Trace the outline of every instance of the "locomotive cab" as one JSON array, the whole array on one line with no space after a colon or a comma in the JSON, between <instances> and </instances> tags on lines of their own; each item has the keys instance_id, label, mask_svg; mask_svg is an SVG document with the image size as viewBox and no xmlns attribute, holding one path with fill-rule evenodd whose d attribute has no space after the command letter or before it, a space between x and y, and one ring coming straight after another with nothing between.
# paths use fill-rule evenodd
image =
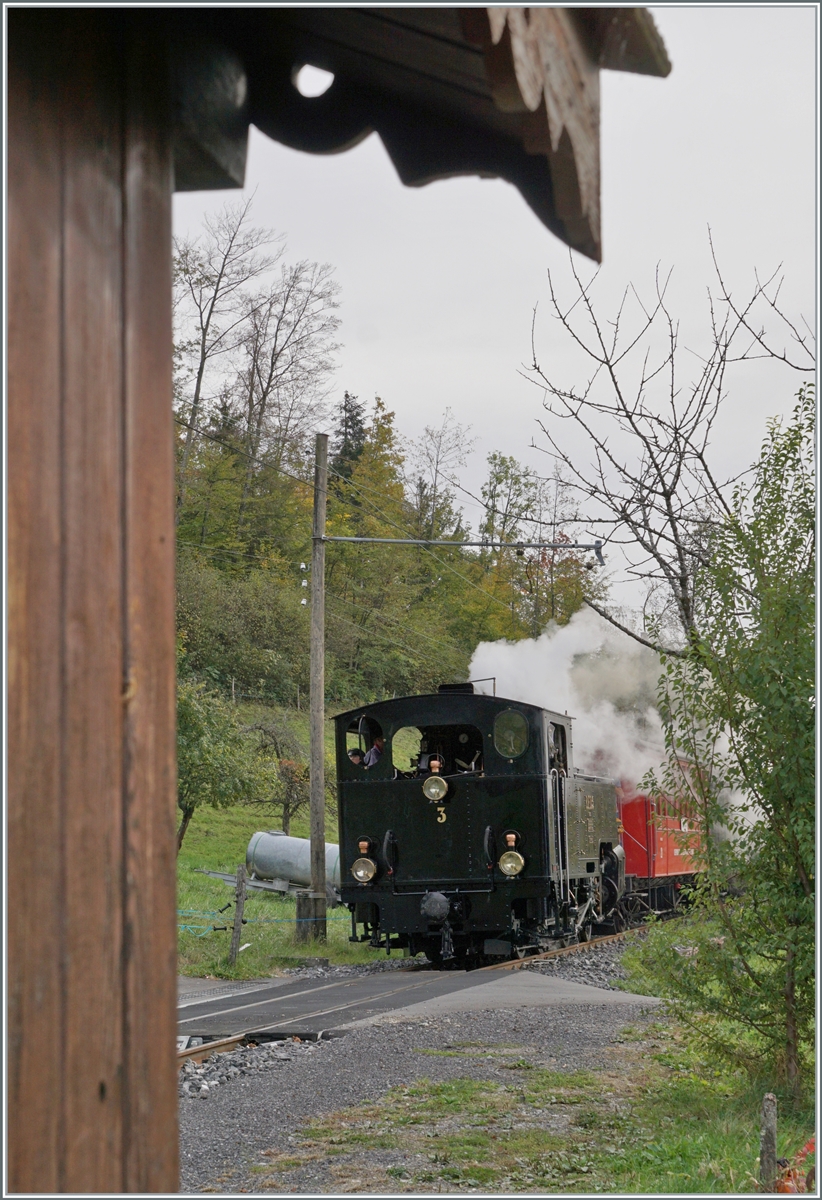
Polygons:
<instances>
[{"instance_id":1,"label":"locomotive cab","mask_svg":"<svg viewBox=\"0 0 822 1200\"><path fill-rule=\"evenodd\" d=\"M341 894L352 915L352 940L366 940L376 947L401 948L413 955L423 950L433 963L454 962L468 966L582 939L613 910L624 886L624 868L621 873L615 789L612 782L574 773L571 719L518 701L474 694L471 685L459 685L432 695L406 697L362 707L336 717ZM348 753L355 748L363 752L367 766L352 761Z\"/></svg>"}]
</instances>

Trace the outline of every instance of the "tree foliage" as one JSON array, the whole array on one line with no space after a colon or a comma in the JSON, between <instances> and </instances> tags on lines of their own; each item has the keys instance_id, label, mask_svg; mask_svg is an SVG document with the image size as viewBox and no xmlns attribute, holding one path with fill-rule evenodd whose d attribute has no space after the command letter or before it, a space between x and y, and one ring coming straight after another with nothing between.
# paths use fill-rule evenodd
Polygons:
<instances>
[{"instance_id":1,"label":"tree foliage","mask_svg":"<svg viewBox=\"0 0 822 1200\"><path fill-rule=\"evenodd\" d=\"M215 807L222 807L254 799L261 784L260 765L252 744L239 725L234 706L206 688L204 683L188 678L178 681L177 721L178 804L182 817L177 836L178 854L188 826L197 807L205 804Z\"/></svg>"},{"instance_id":2,"label":"tree foliage","mask_svg":"<svg viewBox=\"0 0 822 1200\"><path fill-rule=\"evenodd\" d=\"M715 526L696 580L702 600L698 634L682 657L666 657L659 695L668 753L666 769L651 784L659 792L686 797L698 813L703 833L703 876L689 933L666 934L650 940L643 958L645 969L691 1022L696 1033L756 1068L769 1067L797 1094L812 1042L813 1016L815 829L814 587L815 583L814 394L810 386L802 389L791 421L773 421L749 483L737 486L726 518ZM685 951L674 943L687 939Z\"/></svg>"},{"instance_id":3,"label":"tree foliage","mask_svg":"<svg viewBox=\"0 0 822 1200\"><path fill-rule=\"evenodd\" d=\"M253 225L250 205L228 206L208 220L201 236L177 242L175 284L177 326L175 396L178 427L178 627L185 640L187 668L224 694L293 706L308 689L308 596L313 490L313 441L316 430L330 427L328 531L334 535L462 541L471 533L458 502L459 476L474 442L447 408L441 422L410 438L397 429L394 415L379 396L368 406L347 389L335 406L330 403L337 326L337 290L330 267L308 262L289 263L283 238ZM433 688L444 679L463 677L479 640L533 636L551 620L565 622L587 597L601 596L601 586L573 549L544 552L501 549L499 540L572 540L565 527L571 514L567 487L558 475L545 481L512 458L492 454L482 494L486 515L477 536L487 544L478 549L330 543L327 552L327 693L341 703Z\"/></svg>"}]
</instances>

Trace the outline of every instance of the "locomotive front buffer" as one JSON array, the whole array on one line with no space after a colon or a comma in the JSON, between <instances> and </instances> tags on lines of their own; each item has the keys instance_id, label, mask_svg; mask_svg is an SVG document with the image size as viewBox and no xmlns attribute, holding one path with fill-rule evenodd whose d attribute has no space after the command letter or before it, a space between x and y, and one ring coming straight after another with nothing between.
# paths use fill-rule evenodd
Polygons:
<instances>
[{"instance_id":1,"label":"locomotive front buffer","mask_svg":"<svg viewBox=\"0 0 822 1200\"><path fill-rule=\"evenodd\" d=\"M570 717L501 697L475 694L471 684L444 686L437 694L406 697L362 707L336 716L341 900L351 910L352 940L413 955L423 951L433 963L470 967L589 939L594 925L614 921L625 886L625 857L620 843L615 782L575 771Z\"/></svg>"}]
</instances>

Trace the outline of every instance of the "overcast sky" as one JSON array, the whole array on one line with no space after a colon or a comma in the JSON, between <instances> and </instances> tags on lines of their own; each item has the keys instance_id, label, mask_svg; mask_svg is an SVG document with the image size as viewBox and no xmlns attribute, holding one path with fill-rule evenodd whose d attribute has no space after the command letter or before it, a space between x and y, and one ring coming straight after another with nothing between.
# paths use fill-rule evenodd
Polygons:
<instances>
[{"instance_id":1,"label":"overcast sky","mask_svg":"<svg viewBox=\"0 0 822 1200\"><path fill-rule=\"evenodd\" d=\"M531 311L538 303L537 340L541 360L559 370L571 368L566 344L547 314L547 269L564 288L570 280L567 248L539 223L513 185L471 178L440 181L419 189L403 188L376 134L347 153L323 157L294 152L251 130L245 194L256 190L255 221L286 233L290 256L332 263L342 290L338 395L347 389L368 402L378 393L396 413L399 430L414 438L425 424L438 425L448 405L478 440L463 479L473 491L480 487L487 453L499 449L547 472L547 458L529 444L539 437L540 393L517 373L530 356ZM675 270L668 299L682 320L683 340L697 349L706 334L705 288L713 280L706 232L709 224L724 272L738 296L752 287L755 269L767 275L783 263L783 300L791 316L815 323L816 205L816 8L785 5L650 8L674 66L667 80L603 71L601 148L604 261L596 287L606 313L629 281L649 295L657 265ZM747 365L734 374L716 450L734 468L754 459L768 416L789 408L798 379L773 367ZM203 214L239 197L236 191L175 196L175 233L196 233ZM574 255L581 272L590 276L588 260ZM466 501L466 518L477 521L477 509Z\"/></svg>"}]
</instances>

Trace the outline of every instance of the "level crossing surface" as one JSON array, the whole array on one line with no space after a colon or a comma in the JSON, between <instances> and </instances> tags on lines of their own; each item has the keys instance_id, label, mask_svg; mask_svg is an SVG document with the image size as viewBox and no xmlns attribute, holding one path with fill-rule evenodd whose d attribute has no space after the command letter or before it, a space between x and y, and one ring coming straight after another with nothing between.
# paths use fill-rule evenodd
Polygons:
<instances>
[{"instance_id":1,"label":"level crossing surface","mask_svg":"<svg viewBox=\"0 0 822 1200\"><path fill-rule=\"evenodd\" d=\"M442 997L467 988L482 986L489 978L475 972L450 972L397 970L384 973L333 980L326 977L262 981L257 984L209 996L183 993L178 1006L178 1032L180 1036L225 1037L240 1033L248 1036L256 1034L315 1037L320 1033L411 1004Z\"/></svg>"},{"instance_id":2,"label":"level crossing surface","mask_svg":"<svg viewBox=\"0 0 822 1200\"><path fill-rule=\"evenodd\" d=\"M654 999L541 976L530 972L503 973L494 971L437 971L404 969L332 980L326 976L265 980L219 987L202 987L212 981L181 980L178 1013L178 1035L212 1040L241 1034L250 1038L260 1034L267 1039L296 1036L309 1040L401 1013L416 1016L436 1012L477 1011L486 1008L583 1004L659 1003Z\"/></svg>"}]
</instances>

